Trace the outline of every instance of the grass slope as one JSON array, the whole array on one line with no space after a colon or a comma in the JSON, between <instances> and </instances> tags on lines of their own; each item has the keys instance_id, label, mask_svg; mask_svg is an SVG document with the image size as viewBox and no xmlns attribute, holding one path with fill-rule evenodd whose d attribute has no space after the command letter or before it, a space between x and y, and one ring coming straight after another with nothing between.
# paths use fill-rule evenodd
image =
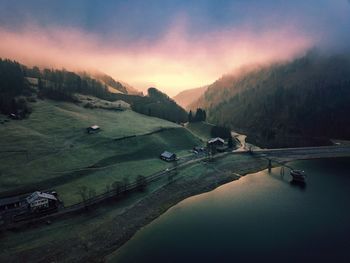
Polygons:
<instances>
[{"instance_id":1,"label":"grass slope","mask_svg":"<svg viewBox=\"0 0 350 263\"><path fill-rule=\"evenodd\" d=\"M42 189L55 188L67 205L81 201L77 193L77 187L86 186L96 191L97 194L101 193L116 180L121 180L126 176L131 183L137 175L141 174L146 176L165 168L170 165L159 160L158 156L164 149L180 153L198 144L198 140L190 133L176 124L156 118L145 116L129 110L121 112L98 109L86 109L76 104L46 101L39 101L33 104L33 112L28 119L8 122L0 126L1 133L0 142L1 147L0 154L0 194L31 191L35 189ZM90 135L85 132L85 128L95 123L103 130L99 133ZM168 129L161 132L149 134L160 129ZM124 137L134 135L135 137L118 140ZM27 151L27 153L15 151Z\"/></svg>"},{"instance_id":2,"label":"grass slope","mask_svg":"<svg viewBox=\"0 0 350 263\"><path fill-rule=\"evenodd\" d=\"M185 127L189 130L195 135L200 138L204 141L207 141L210 137L211 139L211 130L214 125L210 124L206 122L195 122L193 123L187 123L189 124Z\"/></svg>"}]
</instances>

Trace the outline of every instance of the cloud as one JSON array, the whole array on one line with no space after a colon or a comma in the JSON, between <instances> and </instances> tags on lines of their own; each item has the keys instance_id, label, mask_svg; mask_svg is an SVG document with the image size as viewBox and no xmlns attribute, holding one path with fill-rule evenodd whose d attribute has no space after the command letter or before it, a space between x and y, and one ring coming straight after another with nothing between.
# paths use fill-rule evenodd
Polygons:
<instances>
[{"instance_id":1,"label":"cloud","mask_svg":"<svg viewBox=\"0 0 350 263\"><path fill-rule=\"evenodd\" d=\"M205 85L214 81L223 74L232 71L246 64L261 63L267 63L278 60L285 60L298 55L314 45L316 36L304 33L296 27L287 24L272 28L266 28L258 31L254 28L248 25L237 27L228 27L195 34L189 30L188 21L185 16L179 16L166 32L156 39L142 39L126 44L116 38L110 38L106 39L98 35L89 33L77 28L52 26L46 27L33 24L12 30L0 28L0 56L15 59L25 64L72 69L89 70L96 69L107 73L118 79L125 81L138 88L142 89L149 86L156 86L172 95L184 89Z\"/></svg>"}]
</instances>

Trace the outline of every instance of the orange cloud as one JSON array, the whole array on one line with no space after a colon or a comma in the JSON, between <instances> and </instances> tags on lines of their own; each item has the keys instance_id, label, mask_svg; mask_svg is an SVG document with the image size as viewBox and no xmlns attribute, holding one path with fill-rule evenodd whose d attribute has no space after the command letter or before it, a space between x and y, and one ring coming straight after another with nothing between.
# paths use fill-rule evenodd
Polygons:
<instances>
[{"instance_id":1,"label":"orange cloud","mask_svg":"<svg viewBox=\"0 0 350 263\"><path fill-rule=\"evenodd\" d=\"M0 56L18 60L24 64L83 70L98 70L109 74L117 79L127 82L141 90L149 86L155 86L172 96L183 89L202 86L211 83L223 74L233 71L247 64L266 63L278 60L286 60L299 54L314 45L314 39L289 26L282 26L278 28L256 32L248 27L244 27L191 35L188 30L185 23L175 23L165 35L152 41L141 40L136 43L123 44L119 41L109 41L73 28L47 28L35 26L29 26L13 32L0 27Z\"/></svg>"}]
</instances>

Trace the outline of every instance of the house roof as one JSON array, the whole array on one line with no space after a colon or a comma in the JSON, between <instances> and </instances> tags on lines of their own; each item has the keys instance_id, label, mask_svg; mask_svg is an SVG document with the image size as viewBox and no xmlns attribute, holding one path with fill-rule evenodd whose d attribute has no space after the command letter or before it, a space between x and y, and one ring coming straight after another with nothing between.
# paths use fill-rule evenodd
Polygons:
<instances>
[{"instance_id":1,"label":"house roof","mask_svg":"<svg viewBox=\"0 0 350 263\"><path fill-rule=\"evenodd\" d=\"M57 200L57 199L54 195L42 192L36 191L26 198L27 202L30 203L31 203L36 200L40 198L50 199L53 200Z\"/></svg>"},{"instance_id":2,"label":"house roof","mask_svg":"<svg viewBox=\"0 0 350 263\"><path fill-rule=\"evenodd\" d=\"M214 138L211 138L208 142L209 144L219 141L222 143L224 143L224 140L222 138L218 137Z\"/></svg>"},{"instance_id":3,"label":"house roof","mask_svg":"<svg viewBox=\"0 0 350 263\"><path fill-rule=\"evenodd\" d=\"M167 151L164 151L161 155L162 157L169 158L173 157L175 154Z\"/></svg>"},{"instance_id":4,"label":"house roof","mask_svg":"<svg viewBox=\"0 0 350 263\"><path fill-rule=\"evenodd\" d=\"M0 199L0 206L8 205L11 204L19 202L24 198L22 197L7 197L9 198L4 198Z\"/></svg>"}]
</instances>

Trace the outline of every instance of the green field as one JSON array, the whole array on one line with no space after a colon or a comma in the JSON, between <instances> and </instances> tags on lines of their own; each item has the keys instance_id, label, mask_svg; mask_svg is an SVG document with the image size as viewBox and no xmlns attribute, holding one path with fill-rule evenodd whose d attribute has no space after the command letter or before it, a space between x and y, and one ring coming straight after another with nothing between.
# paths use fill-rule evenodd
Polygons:
<instances>
[{"instance_id":1,"label":"green field","mask_svg":"<svg viewBox=\"0 0 350 263\"><path fill-rule=\"evenodd\" d=\"M11 258L14 263L18 254L23 252L31 254L35 251L37 257L41 257L41 250L47 251L42 256L52 255L56 255L51 261L60 259L59 249L63 250L72 247L82 247L86 249L85 253L93 251L96 245L100 246L109 231L124 231L121 227L128 223L118 221L118 216L141 200L167 183L167 178L148 185L146 192L135 192L127 197L106 205L96 207L88 212L58 220L54 220L53 224L48 225L44 224L39 227L31 228L16 232L8 231L4 232L1 240L0 251L0 258L5 262ZM177 180L188 182L188 187L196 187L195 180L201 180L206 181L205 177L209 176L209 181L214 179L209 175L214 173L219 180L222 174L235 172L247 170L247 173L259 161L248 155L230 155L208 163L202 162L193 164L178 171ZM73 255L72 253L72 257L79 258L79 254ZM167 202L163 206L168 207ZM261 161L266 163L265 159Z\"/></svg>"},{"instance_id":2,"label":"green field","mask_svg":"<svg viewBox=\"0 0 350 263\"><path fill-rule=\"evenodd\" d=\"M206 122L192 122L194 123L190 123L185 127L189 130L195 135L200 138L204 141L206 141L211 138L211 130L214 125L210 124Z\"/></svg>"},{"instance_id":3,"label":"green field","mask_svg":"<svg viewBox=\"0 0 350 263\"><path fill-rule=\"evenodd\" d=\"M185 129L178 125L167 121L139 114L130 110L122 111L112 111L100 109L85 109L80 105L45 100L33 104L33 112L27 120L12 120L1 125L0 150L0 194L48 189L56 189L66 205L81 201L77 191L77 187L84 186L94 190L98 194L104 192L115 180L121 180L126 176L131 183L139 175L148 175L166 168L169 164L159 160L158 156L163 150L173 151L180 156L199 143L198 139ZM86 127L97 124L101 127L101 132L89 135L85 131ZM114 140L133 135L138 135L131 138ZM161 129L165 130L151 134L147 134ZM0 115L0 120L6 117Z\"/></svg>"}]
</instances>

